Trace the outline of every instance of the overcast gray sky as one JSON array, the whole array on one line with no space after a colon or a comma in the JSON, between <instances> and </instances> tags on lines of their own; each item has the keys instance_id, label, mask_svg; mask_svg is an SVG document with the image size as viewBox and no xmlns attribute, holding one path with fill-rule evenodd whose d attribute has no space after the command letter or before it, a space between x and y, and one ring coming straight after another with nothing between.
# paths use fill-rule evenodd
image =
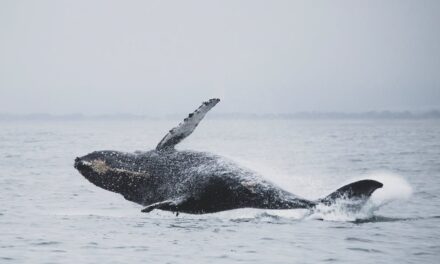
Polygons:
<instances>
[{"instance_id":1,"label":"overcast gray sky","mask_svg":"<svg viewBox=\"0 0 440 264\"><path fill-rule=\"evenodd\" d=\"M413 110L440 109L440 1L405 0L331 1L129 1L62 1L34 1L0 0L0 112L19 113L45 112L55 114L77 113L92 114L117 113L152 114L187 113L204 100L215 96L223 99L217 112L288 113L302 111L340 111L355 112L373 110Z\"/></svg>"}]
</instances>

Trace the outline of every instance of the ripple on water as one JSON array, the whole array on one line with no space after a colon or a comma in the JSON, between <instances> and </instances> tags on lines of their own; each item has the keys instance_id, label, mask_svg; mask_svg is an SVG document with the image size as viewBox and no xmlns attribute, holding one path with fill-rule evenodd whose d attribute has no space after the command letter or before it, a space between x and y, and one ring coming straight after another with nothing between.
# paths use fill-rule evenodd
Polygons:
<instances>
[{"instance_id":1,"label":"ripple on water","mask_svg":"<svg viewBox=\"0 0 440 264\"><path fill-rule=\"evenodd\" d=\"M43 242L39 242L31 243L31 245L38 246L42 246L57 245L62 244L63 243L56 241L41 241Z\"/></svg>"},{"instance_id":2,"label":"ripple on water","mask_svg":"<svg viewBox=\"0 0 440 264\"><path fill-rule=\"evenodd\" d=\"M344 239L347 241L353 241L358 242L371 243L375 241L373 241L368 239L362 238L352 237L348 237Z\"/></svg>"},{"instance_id":3,"label":"ripple on water","mask_svg":"<svg viewBox=\"0 0 440 264\"><path fill-rule=\"evenodd\" d=\"M379 223L384 222L382 223L391 222L396 222L411 221L424 220L431 219L440 218L440 216L424 217L401 218L389 217L383 216L378 215L365 219L358 219L352 222L353 223L357 224L372 223Z\"/></svg>"},{"instance_id":4,"label":"ripple on water","mask_svg":"<svg viewBox=\"0 0 440 264\"><path fill-rule=\"evenodd\" d=\"M418 256L427 255L433 255L431 253L427 252L417 252L412 255L414 255Z\"/></svg>"},{"instance_id":5,"label":"ripple on water","mask_svg":"<svg viewBox=\"0 0 440 264\"><path fill-rule=\"evenodd\" d=\"M66 250L54 249L56 250L51 250L51 252L56 253L67 253L67 251Z\"/></svg>"},{"instance_id":6,"label":"ripple on water","mask_svg":"<svg viewBox=\"0 0 440 264\"><path fill-rule=\"evenodd\" d=\"M357 251L358 251L370 253L383 253L385 252L375 249L362 248L358 247L351 247L347 248L348 250Z\"/></svg>"},{"instance_id":7,"label":"ripple on water","mask_svg":"<svg viewBox=\"0 0 440 264\"><path fill-rule=\"evenodd\" d=\"M98 243L92 242L88 243L87 245L81 246L81 248L86 249L97 249L98 247Z\"/></svg>"},{"instance_id":8,"label":"ripple on water","mask_svg":"<svg viewBox=\"0 0 440 264\"><path fill-rule=\"evenodd\" d=\"M325 262L335 262L339 260L335 258L328 258L323 260Z\"/></svg>"}]
</instances>

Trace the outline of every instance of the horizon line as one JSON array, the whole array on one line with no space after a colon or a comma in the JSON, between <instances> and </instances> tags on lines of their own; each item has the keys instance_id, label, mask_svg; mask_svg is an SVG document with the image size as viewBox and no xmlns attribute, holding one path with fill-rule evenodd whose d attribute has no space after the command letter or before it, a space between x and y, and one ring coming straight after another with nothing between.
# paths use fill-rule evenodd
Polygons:
<instances>
[{"instance_id":1,"label":"horizon line","mask_svg":"<svg viewBox=\"0 0 440 264\"><path fill-rule=\"evenodd\" d=\"M394 111L384 110L382 111L345 112L331 111L302 111L291 113L248 113L244 112L214 113L209 114L210 118L219 119L440 119L440 110L418 111ZM0 113L0 121L27 120L29 121L34 120L121 120L125 119L132 120L148 119L152 120L171 119L177 119L185 117L185 115L174 113L175 114L153 115L125 113L90 114L76 113L62 114L40 113L17 114L15 113Z\"/></svg>"}]
</instances>

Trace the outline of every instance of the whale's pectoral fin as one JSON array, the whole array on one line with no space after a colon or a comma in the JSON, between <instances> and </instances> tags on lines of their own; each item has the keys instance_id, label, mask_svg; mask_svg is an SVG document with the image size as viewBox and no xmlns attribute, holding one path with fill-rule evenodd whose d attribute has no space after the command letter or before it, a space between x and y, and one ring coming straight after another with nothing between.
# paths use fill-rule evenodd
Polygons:
<instances>
[{"instance_id":1,"label":"whale's pectoral fin","mask_svg":"<svg viewBox=\"0 0 440 264\"><path fill-rule=\"evenodd\" d=\"M205 102L197 109L192 113L190 113L188 117L176 127L170 130L168 134L163 138L157 146L155 150L172 149L177 144L192 133L209 110L213 108L221 99L211 99Z\"/></svg>"},{"instance_id":2,"label":"whale's pectoral fin","mask_svg":"<svg viewBox=\"0 0 440 264\"><path fill-rule=\"evenodd\" d=\"M143 209L142 210L141 212L147 213L150 212L155 209L159 209L168 211L177 212L178 212L180 202L175 200L165 200L167 201L163 201L159 202L149 205Z\"/></svg>"},{"instance_id":3,"label":"whale's pectoral fin","mask_svg":"<svg viewBox=\"0 0 440 264\"><path fill-rule=\"evenodd\" d=\"M376 189L383 187L383 184L377 181L373 180L362 180L344 186L322 199L318 200L318 203L322 203L326 205L330 205L334 203L339 199L350 200L367 200Z\"/></svg>"}]
</instances>

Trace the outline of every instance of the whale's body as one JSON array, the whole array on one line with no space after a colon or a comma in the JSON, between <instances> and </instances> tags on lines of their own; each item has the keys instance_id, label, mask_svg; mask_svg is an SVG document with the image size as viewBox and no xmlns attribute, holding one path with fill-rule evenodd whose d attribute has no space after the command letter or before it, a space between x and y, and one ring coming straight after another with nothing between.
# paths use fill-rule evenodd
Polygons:
<instances>
[{"instance_id":1,"label":"whale's body","mask_svg":"<svg viewBox=\"0 0 440 264\"><path fill-rule=\"evenodd\" d=\"M91 153L77 162L76 166L86 178L95 184L105 189L120 193L128 200L147 206L163 202L158 208L165 209L163 201L172 201L180 205L169 210L190 213L206 213L245 207L280 209L303 208L313 207L315 203L298 197L266 181L254 172L238 166L232 162L221 157L209 153L186 151L154 151L132 154L113 151L100 151ZM170 202L167 206L172 206Z\"/></svg>"},{"instance_id":2,"label":"whale's body","mask_svg":"<svg viewBox=\"0 0 440 264\"><path fill-rule=\"evenodd\" d=\"M203 104L177 127L173 129L164 137L155 150L145 152L127 153L115 151L96 151L75 160L75 166L90 182L104 189L122 194L128 200L146 206L143 212L148 212L155 209L198 214L248 207L252 208L275 209L313 208L319 203L330 204L339 198L365 200L378 188L382 188L382 184L373 180L363 180L344 186L328 196L317 201L312 201L301 198L265 180L258 174L222 157L210 153L191 151L177 151L173 147L190 134L197 126L204 116L219 100L212 99Z\"/></svg>"}]
</instances>

